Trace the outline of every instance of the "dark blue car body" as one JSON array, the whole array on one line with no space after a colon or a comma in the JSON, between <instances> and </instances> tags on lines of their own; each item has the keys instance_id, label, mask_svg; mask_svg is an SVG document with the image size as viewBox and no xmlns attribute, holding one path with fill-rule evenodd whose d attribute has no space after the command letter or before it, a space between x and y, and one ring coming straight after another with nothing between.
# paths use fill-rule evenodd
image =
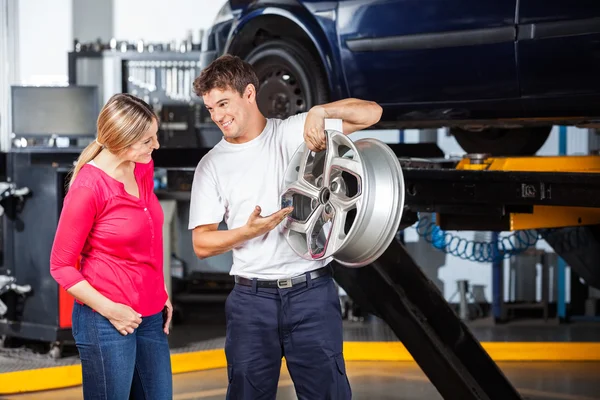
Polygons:
<instances>
[{"instance_id":1,"label":"dark blue car body","mask_svg":"<svg viewBox=\"0 0 600 400\"><path fill-rule=\"evenodd\" d=\"M219 55L229 52L246 58L259 45L269 40L288 40L308 50L297 58L308 59L307 68L317 63L319 71L311 71L310 79L322 72L326 87L315 89L326 93L306 99L304 108L318 101L354 97L376 101L385 108L380 127L417 128L450 126L464 128L549 126L558 124L583 125L600 120L600 0L342 0L338 1L304 0L272 0L266 1L230 0L203 39L202 60L205 65ZM303 111L301 106L289 112Z\"/></svg>"}]
</instances>

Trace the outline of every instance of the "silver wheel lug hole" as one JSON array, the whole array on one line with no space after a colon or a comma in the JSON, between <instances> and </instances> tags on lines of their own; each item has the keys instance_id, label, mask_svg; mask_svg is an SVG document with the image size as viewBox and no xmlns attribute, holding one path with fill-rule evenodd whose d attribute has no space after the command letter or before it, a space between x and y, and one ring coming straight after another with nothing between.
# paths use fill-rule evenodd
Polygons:
<instances>
[{"instance_id":1,"label":"silver wheel lug hole","mask_svg":"<svg viewBox=\"0 0 600 400\"><path fill-rule=\"evenodd\" d=\"M332 208L330 204L326 204L325 207L325 213L330 214L332 213Z\"/></svg>"},{"instance_id":2,"label":"silver wheel lug hole","mask_svg":"<svg viewBox=\"0 0 600 400\"><path fill-rule=\"evenodd\" d=\"M334 181L333 183L332 181L331 187L331 191L335 192L336 190L337 192L338 187L338 183Z\"/></svg>"},{"instance_id":3,"label":"silver wheel lug hole","mask_svg":"<svg viewBox=\"0 0 600 400\"><path fill-rule=\"evenodd\" d=\"M313 210L317 208L318 204L318 200L314 199L312 199L311 204L311 209L313 209Z\"/></svg>"}]
</instances>

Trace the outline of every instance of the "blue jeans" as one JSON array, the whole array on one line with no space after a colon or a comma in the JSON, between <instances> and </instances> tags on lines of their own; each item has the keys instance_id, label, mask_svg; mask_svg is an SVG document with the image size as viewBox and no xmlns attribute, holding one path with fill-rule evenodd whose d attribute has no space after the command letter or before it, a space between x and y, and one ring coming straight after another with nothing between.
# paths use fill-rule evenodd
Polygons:
<instances>
[{"instance_id":1,"label":"blue jeans","mask_svg":"<svg viewBox=\"0 0 600 400\"><path fill-rule=\"evenodd\" d=\"M72 313L72 325L73 335L81 358L84 400L104 400L151 399L155 400L172 399L172 378L169 346L166 335L163 331L162 312L145 318L133 334L121 335L107 319L87 306L76 302Z\"/></svg>"},{"instance_id":2,"label":"blue jeans","mask_svg":"<svg viewBox=\"0 0 600 400\"><path fill-rule=\"evenodd\" d=\"M229 385L226 399L237 400L275 400L282 360L284 356L299 400L349 400L352 396L343 358L343 334L341 310L337 288L331 276L321 277L311 281L307 275L308 282L289 288L281 289L256 287L255 281L252 287L237 284L227 298L225 306L227 324L225 349L228 366Z\"/></svg>"}]
</instances>

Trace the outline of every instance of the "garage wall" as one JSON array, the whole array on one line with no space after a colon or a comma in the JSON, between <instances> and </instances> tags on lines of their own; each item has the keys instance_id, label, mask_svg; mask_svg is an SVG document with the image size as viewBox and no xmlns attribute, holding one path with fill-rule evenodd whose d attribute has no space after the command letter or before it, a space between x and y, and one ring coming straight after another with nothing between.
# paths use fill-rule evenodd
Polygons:
<instances>
[{"instance_id":1,"label":"garage wall","mask_svg":"<svg viewBox=\"0 0 600 400\"><path fill-rule=\"evenodd\" d=\"M19 22L19 48L20 66L19 70L20 82L26 84L63 84L67 82L67 52L72 46L72 36L71 17L72 9L71 0L19 0L19 8L18 12Z\"/></svg>"},{"instance_id":2,"label":"garage wall","mask_svg":"<svg viewBox=\"0 0 600 400\"><path fill-rule=\"evenodd\" d=\"M584 129L573 127L567 127L567 151L568 155L585 155L589 154L589 140L588 129ZM547 141L537 154L540 155L557 155L559 151L559 127L554 127L551 132L550 136Z\"/></svg>"},{"instance_id":3,"label":"garage wall","mask_svg":"<svg viewBox=\"0 0 600 400\"><path fill-rule=\"evenodd\" d=\"M115 37L123 40L136 41L140 39L153 42L168 42L172 40L180 41L186 38L189 30L192 30L194 42L199 42L199 29L206 29L210 26L219 10L226 0L171 0L167 2L163 0L114 0L114 25Z\"/></svg>"},{"instance_id":4,"label":"garage wall","mask_svg":"<svg viewBox=\"0 0 600 400\"><path fill-rule=\"evenodd\" d=\"M73 11L72 12L72 30L73 38L81 42L91 42L101 38L102 43L107 43L114 35L113 17L114 13L114 0L72 0Z\"/></svg>"},{"instance_id":5,"label":"garage wall","mask_svg":"<svg viewBox=\"0 0 600 400\"><path fill-rule=\"evenodd\" d=\"M163 0L112 0L112 22L105 18L97 18L99 9L103 15L110 11L111 7L97 5L93 7L82 7L81 0L19 0L19 55L20 59L19 82L25 84L67 84L68 78L67 53L73 48L74 26L84 42L99 37L106 41L110 32L120 40L136 41L141 38L146 41L165 42L185 39L189 30L193 32L195 42L199 39L199 30L208 28L225 0L171 0L168 4ZM105 24L91 25L87 22L106 20ZM72 17L75 11L78 16L77 20ZM94 1L86 0L85 2L93 5ZM93 19L85 18L84 12Z\"/></svg>"},{"instance_id":6,"label":"garage wall","mask_svg":"<svg viewBox=\"0 0 600 400\"><path fill-rule=\"evenodd\" d=\"M19 55L18 50L18 18L18 5L17 0L0 0L0 150L5 151L10 148L10 133L11 129L10 118L10 86L17 80L18 76Z\"/></svg>"}]
</instances>

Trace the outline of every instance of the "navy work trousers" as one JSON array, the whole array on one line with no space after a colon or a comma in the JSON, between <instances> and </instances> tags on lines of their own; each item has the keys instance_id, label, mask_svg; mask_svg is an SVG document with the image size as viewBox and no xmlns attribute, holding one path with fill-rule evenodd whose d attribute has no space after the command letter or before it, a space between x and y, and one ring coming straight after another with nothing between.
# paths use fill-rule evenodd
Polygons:
<instances>
[{"instance_id":1,"label":"navy work trousers","mask_svg":"<svg viewBox=\"0 0 600 400\"><path fill-rule=\"evenodd\" d=\"M229 384L226 398L232 400L274 400L276 395L282 360L284 356L299 400L351 400L351 389L347 378L342 350L343 336L341 309L336 285L330 275L311 280L307 273L307 282L283 289L257 287L255 279L252 286L236 285L228 297L225 306L227 324L225 350L227 359Z\"/></svg>"}]
</instances>

